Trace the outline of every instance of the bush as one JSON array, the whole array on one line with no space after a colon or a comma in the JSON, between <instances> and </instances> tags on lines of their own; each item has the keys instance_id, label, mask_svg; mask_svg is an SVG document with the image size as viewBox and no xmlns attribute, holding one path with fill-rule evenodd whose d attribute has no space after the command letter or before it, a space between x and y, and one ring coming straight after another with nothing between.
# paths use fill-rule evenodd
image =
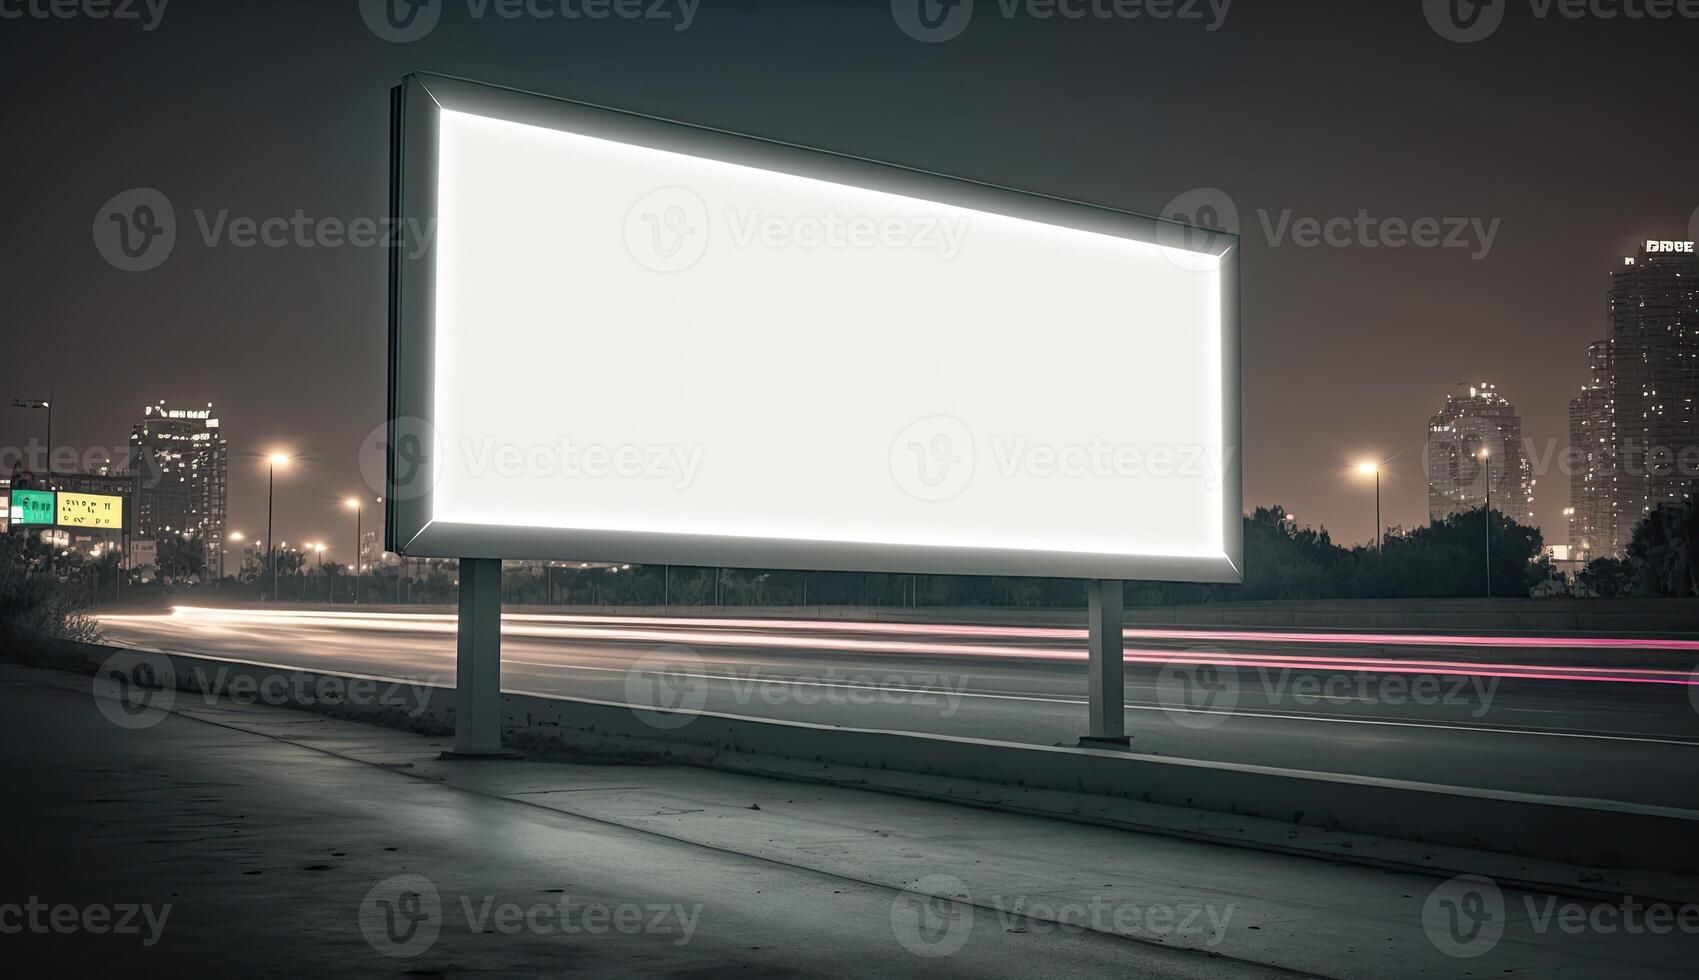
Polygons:
<instances>
[{"instance_id":1,"label":"bush","mask_svg":"<svg viewBox=\"0 0 1699 980\"><path fill-rule=\"evenodd\" d=\"M21 538L11 535L0 536L0 656L21 662L34 662L51 643L64 640L96 643L101 637L94 619L87 612L88 604L86 592L61 583L50 575L44 555L32 555Z\"/></svg>"}]
</instances>

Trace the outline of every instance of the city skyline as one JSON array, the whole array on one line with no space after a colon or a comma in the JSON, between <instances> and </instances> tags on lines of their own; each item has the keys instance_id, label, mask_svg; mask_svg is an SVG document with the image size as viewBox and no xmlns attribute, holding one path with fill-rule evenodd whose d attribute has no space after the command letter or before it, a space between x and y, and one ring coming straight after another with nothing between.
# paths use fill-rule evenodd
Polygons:
<instances>
[{"instance_id":1,"label":"city skyline","mask_svg":"<svg viewBox=\"0 0 1699 980\"><path fill-rule=\"evenodd\" d=\"M1445 442L1447 436L1435 436L1435 427L1443 417L1481 422L1481 417L1498 414L1486 404L1495 400L1508 410L1510 425L1491 434L1452 432L1453 450L1472 437L1477 444L1493 443L1509 461L1514 474L1494 473L1494 509L1519 521L1530 519L1542 530L1546 545L1570 545L1580 555L1620 554L1643 508L1624 520L1614 516L1616 509L1588 490L1590 477L1597 480L1598 463L1581 437L1609 415L1610 399L1598 393L1609 387L1613 326L1627 304L1624 282L1637 282L1646 271L1667 275L1673 261L1692 264L1691 253L1656 256L1647 264L1646 244L1659 240L1642 238L1634 255L1627 255L1608 272L1605 339L1588 345L1581 397L1568 400L1566 434L1537 436L1525 432L1518 408L1501 397L1496 384L1487 380L1456 382L1454 389L1468 389L1466 398L1455 391L1445 396L1446 408L1429 419L1427 436L1417 451L1424 512L1406 520L1399 512L1400 495L1394 481L1409 474L1409 446L1377 462L1392 505L1383 508L1380 524L1386 528L1415 528L1450 514L1481 506L1470 488L1479 482L1478 465L1467 474L1435 467L1435 439ZM296 501L293 511L300 519L299 530L275 532L279 542L321 541L323 552L338 556L355 549L339 542L346 536L331 526L346 515L341 509L351 494L374 500L374 516L381 512L382 503L375 503L381 492L381 459L373 461L380 448L381 432L368 432L355 455L359 487L338 491L336 477L323 474L349 469L303 439L276 439L268 446L254 446L230 452L221 431L217 438L216 465L222 470L233 457L239 469L246 462L263 475L267 460L279 453L288 457L281 496ZM133 425L128 447L105 457L111 465L91 466L90 461L103 458L99 446L69 445L65 439L55 439L60 448L74 450L82 472L97 473L133 470L148 453L137 453L138 441L157 407L160 422L166 422L166 399L144 406L145 419ZM1247 488L1246 513L1260 506L1284 505L1301 525L1328 529L1341 543L1360 543L1339 528L1357 524L1351 501L1337 514L1302 514L1298 505L1281 500L1264 500L1253 498ZM242 527L260 527L258 516L266 502L235 496L236 513L249 515L247 519L225 520L222 502L211 536L223 535L225 528L242 532L249 540L263 538L263 532L241 531ZM1456 483L1466 506L1442 505L1435 481ZM204 426L214 403L208 401L206 411L176 410L174 425L180 429L191 415ZM1338 461L1343 482L1350 483L1348 471L1375 457L1373 452ZM145 528L151 526L141 494L136 495L136 533L146 537ZM1660 427L1658 431L1666 440L1692 428L1691 418ZM38 444L36 428L45 434L45 422L33 427L18 424L15 431L26 436L24 449ZM319 480L304 496L290 491L291 480ZM170 403L198 404L195 393L176 393ZM320 497L327 511L315 520L309 500ZM254 480L242 480L238 469L236 480L218 479L218 483L251 484ZM1543 475L1545 489L1537 501L1532 491ZM1581 451L1565 464L1565 450ZM1372 542L1376 523L1369 521L1368 539ZM1678 250L1691 242L1678 240L1672 243ZM64 402L56 398L56 411L64 412ZM1596 538L1611 544L1584 545ZM1682 313L1666 315L1666 319L1680 320ZM14 408L7 411L23 414L26 409ZM0 425L0 434L14 431ZM211 419L211 426L216 429L220 420ZM1593 402L1585 401L1592 391Z\"/></svg>"}]
</instances>

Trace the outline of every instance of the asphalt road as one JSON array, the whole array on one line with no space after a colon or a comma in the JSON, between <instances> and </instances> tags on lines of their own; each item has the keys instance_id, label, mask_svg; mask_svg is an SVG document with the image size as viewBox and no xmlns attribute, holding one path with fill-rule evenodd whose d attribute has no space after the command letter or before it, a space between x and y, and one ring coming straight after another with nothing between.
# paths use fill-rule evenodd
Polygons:
<instances>
[{"instance_id":1,"label":"asphalt road","mask_svg":"<svg viewBox=\"0 0 1699 980\"><path fill-rule=\"evenodd\" d=\"M1137 752L1699 809L1699 782L1685 777L1699 761L1699 641L1675 640L1176 630L1128 630L1127 725ZM508 690L866 728L925 732L1041 744L1072 743L1085 729L1084 631L1052 628L722 619L708 620L510 614L504 618L503 681ZM179 608L170 614L102 617L108 636L130 645L235 659L454 683L454 619L449 615Z\"/></svg>"}]
</instances>

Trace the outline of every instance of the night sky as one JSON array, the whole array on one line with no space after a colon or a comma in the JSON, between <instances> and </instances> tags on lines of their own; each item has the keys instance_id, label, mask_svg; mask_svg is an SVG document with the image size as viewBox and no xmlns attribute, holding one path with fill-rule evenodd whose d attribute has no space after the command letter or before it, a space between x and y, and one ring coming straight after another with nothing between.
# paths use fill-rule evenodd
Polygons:
<instances>
[{"instance_id":1,"label":"night sky","mask_svg":"<svg viewBox=\"0 0 1699 980\"><path fill-rule=\"evenodd\" d=\"M134 20L0 18L0 61L5 77L4 359L0 359L0 403L55 392L55 441L79 448L123 445L141 407L162 398L188 408L215 402L231 444L231 527L255 535L265 523L264 451L279 447L307 457L279 485L277 537L327 540L345 561L352 522L336 501L364 488L356 453L384 416L386 260L383 250L206 247L196 216L381 218L387 211L388 90L409 70L459 75L1136 211L1157 212L1196 188L1220 188L1237 207L1243 239L1246 506L1279 503L1349 542L1372 536L1373 490L1345 468L1363 456L1394 456L1385 485L1388 524L1426 522L1421 446L1426 420L1459 381L1494 380L1521 411L1528 437L1565 443L1567 400L1584 378L1586 345L1604 334L1606 276L1639 239L1699 235L1698 22L1537 18L1529 0L1512 1L1498 31L1479 43L1452 43L1431 28L1419 0L1237 0L1214 32L1202 20L1042 20L981 0L958 38L922 44L900 30L888 0L701 0L686 31L674 1L669 20L471 17L482 0L449 0L425 39L393 44L366 27L356 1L170 0L153 31ZM1384 248L1272 245L1265 229L1292 217L1466 218L1498 227L1490 248ZM134 187L157 187L175 207L178 239L169 259L151 272L119 272L97 252L91 229L104 201ZM1564 543L1568 480L1555 472L1540 480L1535 503L1549 542ZM0 445L43 434L40 416L4 408ZM0 11L15 14L31 0L3 0Z\"/></svg>"}]
</instances>

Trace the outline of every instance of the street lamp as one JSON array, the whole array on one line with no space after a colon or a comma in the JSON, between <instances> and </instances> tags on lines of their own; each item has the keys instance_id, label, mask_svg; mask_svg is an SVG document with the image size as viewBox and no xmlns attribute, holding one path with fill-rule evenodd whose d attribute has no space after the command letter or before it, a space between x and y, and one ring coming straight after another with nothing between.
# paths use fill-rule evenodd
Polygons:
<instances>
[{"instance_id":1,"label":"street lamp","mask_svg":"<svg viewBox=\"0 0 1699 980\"><path fill-rule=\"evenodd\" d=\"M14 398L11 403L11 407L26 409L39 409L47 411L47 454L46 467L47 475L51 478L53 471L52 419L51 400L20 398Z\"/></svg>"},{"instance_id":2,"label":"street lamp","mask_svg":"<svg viewBox=\"0 0 1699 980\"><path fill-rule=\"evenodd\" d=\"M277 598L277 582L276 553L273 534L273 494L276 468L287 466L291 460L289 456L279 453L273 453L268 456L268 492L266 545L267 549L267 559L270 581L270 598L275 602Z\"/></svg>"},{"instance_id":3,"label":"street lamp","mask_svg":"<svg viewBox=\"0 0 1699 980\"><path fill-rule=\"evenodd\" d=\"M346 507L356 511L356 547L354 551L355 583L355 605L361 601L361 551L363 544L363 508L362 503L358 498L350 497L344 501Z\"/></svg>"},{"instance_id":4,"label":"street lamp","mask_svg":"<svg viewBox=\"0 0 1699 980\"><path fill-rule=\"evenodd\" d=\"M1489 600L1492 596L1491 543L1491 456L1489 448L1483 447L1478 454L1484 464L1485 488L1485 522L1486 594Z\"/></svg>"},{"instance_id":5,"label":"street lamp","mask_svg":"<svg viewBox=\"0 0 1699 980\"><path fill-rule=\"evenodd\" d=\"M1375 482L1375 544L1377 553L1382 550L1381 492L1380 481L1380 467L1377 463L1365 461L1358 464L1356 468L1358 473L1365 476L1373 475Z\"/></svg>"}]
</instances>

